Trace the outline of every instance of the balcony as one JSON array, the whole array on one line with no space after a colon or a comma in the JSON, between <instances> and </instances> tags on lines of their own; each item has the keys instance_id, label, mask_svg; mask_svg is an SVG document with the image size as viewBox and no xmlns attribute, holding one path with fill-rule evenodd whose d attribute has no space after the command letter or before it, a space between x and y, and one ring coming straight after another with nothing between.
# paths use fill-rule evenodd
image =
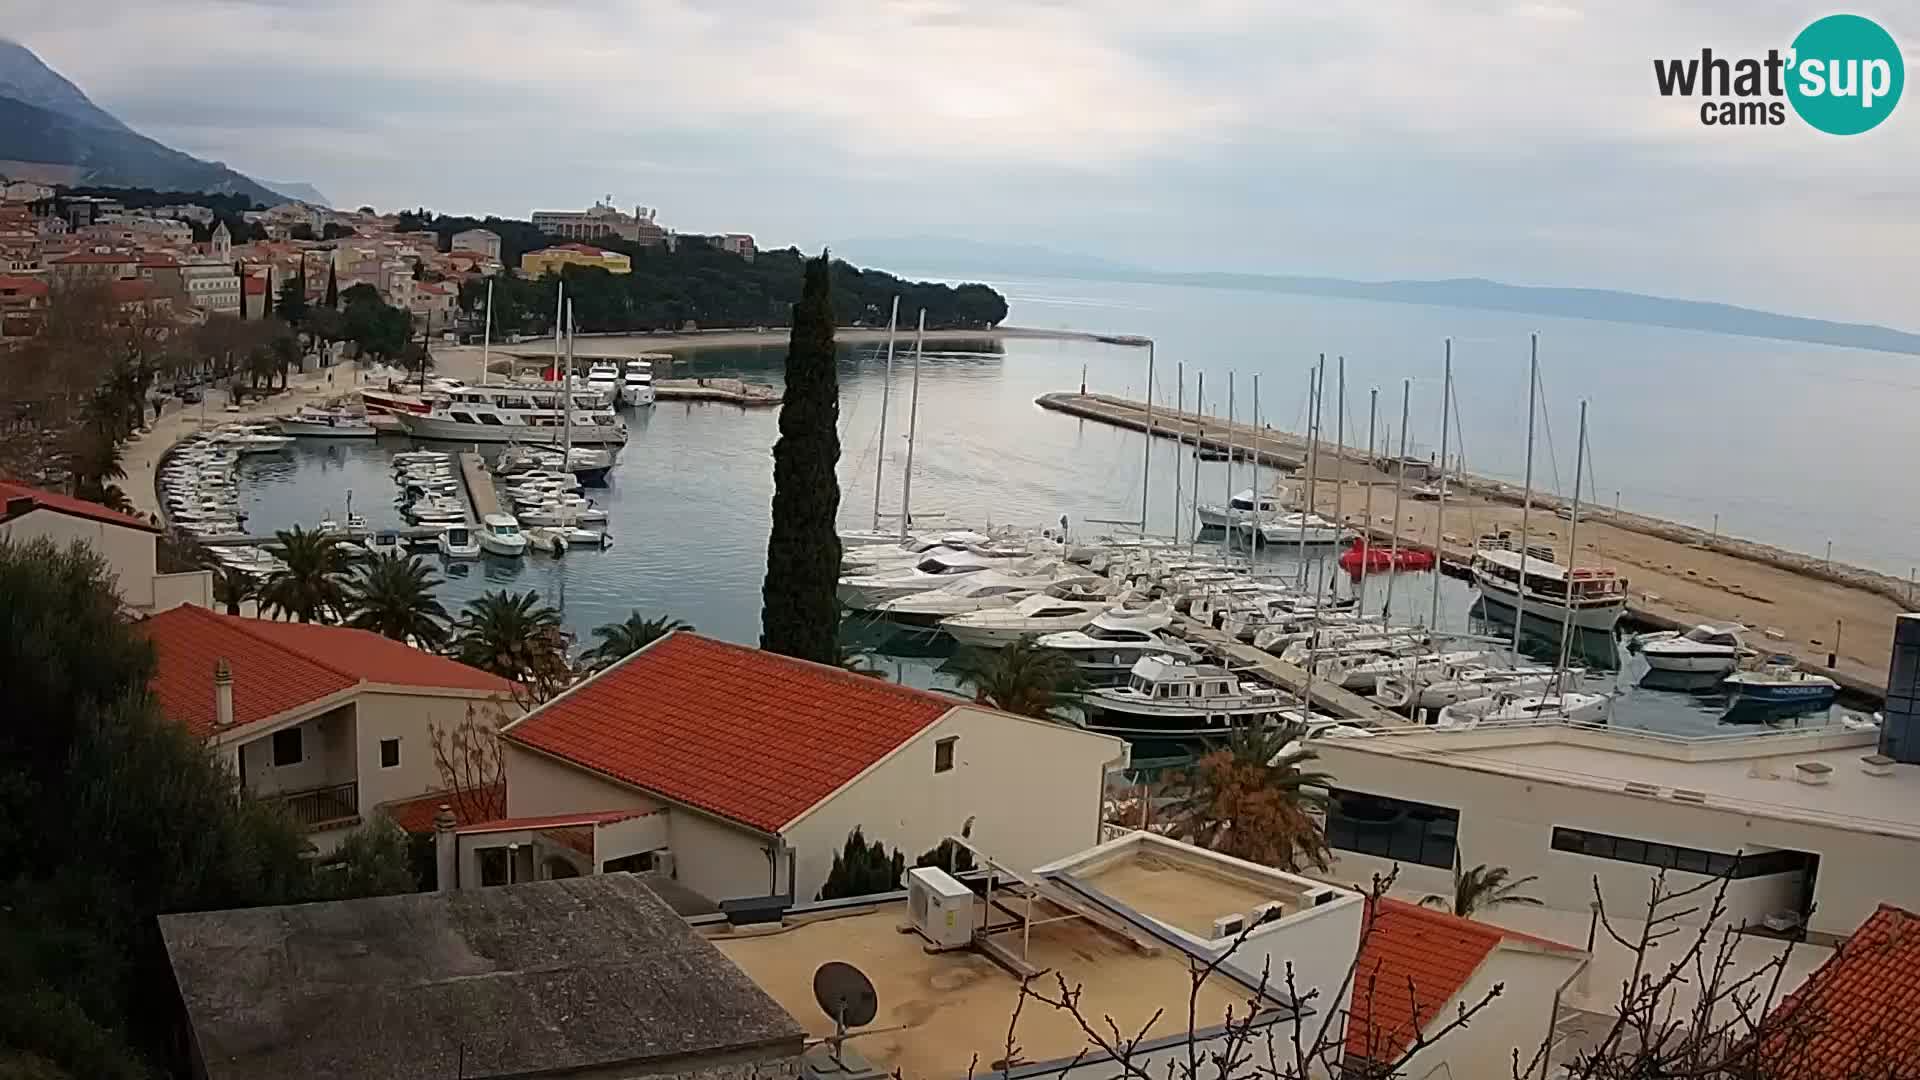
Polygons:
<instances>
[{"instance_id":1,"label":"balcony","mask_svg":"<svg viewBox=\"0 0 1920 1080\"><path fill-rule=\"evenodd\" d=\"M311 832L353 823L358 817L358 781L343 783L285 793L267 797L266 801L281 805L298 825Z\"/></svg>"}]
</instances>

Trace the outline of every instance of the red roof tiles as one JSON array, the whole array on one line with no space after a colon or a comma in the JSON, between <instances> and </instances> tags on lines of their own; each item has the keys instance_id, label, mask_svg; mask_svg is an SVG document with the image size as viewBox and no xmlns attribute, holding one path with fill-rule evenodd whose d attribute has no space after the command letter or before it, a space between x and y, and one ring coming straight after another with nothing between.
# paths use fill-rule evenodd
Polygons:
<instances>
[{"instance_id":1,"label":"red roof tiles","mask_svg":"<svg viewBox=\"0 0 1920 1080\"><path fill-rule=\"evenodd\" d=\"M213 734L215 712L212 676L217 661L226 659L233 674L235 725L243 726L319 700L362 683L506 694L511 688L507 680L364 630L234 617L187 604L148 618L141 626L155 646L158 662L151 687L166 714L201 739Z\"/></svg>"},{"instance_id":2,"label":"red roof tiles","mask_svg":"<svg viewBox=\"0 0 1920 1080\"><path fill-rule=\"evenodd\" d=\"M41 509L158 534L162 531L158 526L146 520L117 512L95 503L65 495L15 484L0 482L0 505L21 498L30 499L35 509Z\"/></svg>"},{"instance_id":3,"label":"red roof tiles","mask_svg":"<svg viewBox=\"0 0 1920 1080\"><path fill-rule=\"evenodd\" d=\"M0 275L0 296L21 296L37 298L46 298L49 293L49 287L46 282L37 278L8 275Z\"/></svg>"},{"instance_id":4,"label":"red roof tiles","mask_svg":"<svg viewBox=\"0 0 1920 1080\"><path fill-rule=\"evenodd\" d=\"M471 799L456 798L451 791L443 790L410 799L392 801L381 805L380 809L403 831L410 834L426 834L434 832L434 819L441 805L447 805L455 817L456 825L471 824L462 813L462 806L470 803L476 806L505 806L505 784L493 784L474 790Z\"/></svg>"},{"instance_id":5,"label":"red roof tiles","mask_svg":"<svg viewBox=\"0 0 1920 1080\"><path fill-rule=\"evenodd\" d=\"M663 811L653 810L624 809L620 810L514 818L505 818L459 826L456 831L462 834L481 834L551 828L610 824L633 819Z\"/></svg>"},{"instance_id":6,"label":"red roof tiles","mask_svg":"<svg viewBox=\"0 0 1920 1080\"><path fill-rule=\"evenodd\" d=\"M1778 1028L1762 1049L1762 1055L1778 1062L1783 1074L1810 1080L1840 1080L1857 1077L1904 1077L1920 1075L1920 915L1883 903L1840 948L1768 1018Z\"/></svg>"},{"instance_id":7,"label":"red roof tiles","mask_svg":"<svg viewBox=\"0 0 1920 1080\"><path fill-rule=\"evenodd\" d=\"M772 834L960 704L955 700L841 670L722 642L682 630L662 639L503 730L506 738L674 801Z\"/></svg>"}]
</instances>

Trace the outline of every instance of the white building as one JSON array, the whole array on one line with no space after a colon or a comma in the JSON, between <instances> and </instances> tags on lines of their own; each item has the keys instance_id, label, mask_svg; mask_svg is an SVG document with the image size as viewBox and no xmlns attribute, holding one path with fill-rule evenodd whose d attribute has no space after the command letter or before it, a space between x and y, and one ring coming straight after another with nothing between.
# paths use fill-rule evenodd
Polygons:
<instances>
[{"instance_id":1,"label":"white building","mask_svg":"<svg viewBox=\"0 0 1920 1080\"><path fill-rule=\"evenodd\" d=\"M599 201L585 211L534 211L531 215L531 222L544 233L574 241L591 241L614 237L649 245L662 245L668 242L666 231L655 222L655 209L636 206L634 213L630 215L612 206L610 195L607 200Z\"/></svg>"},{"instance_id":2,"label":"white building","mask_svg":"<svg viewBox=\"0 0 1920 1080\"><path fill-rule=\"evenodd\" d=\"M827 878L834 856L854 829L913 860L971 821L973 837L1021 866L1035 866L1089 846L1099 838L1105 778L1130 760L1126 742L1059 724L1022 718L946 697L681 631L665 637L548 703L504 730L507 818L540 822L617 810L641 813L618 848L595 844L593 869L650 869L670 865L679 884L712 901L779 895L811 900ZM475 883L480 848L516 842L492 822L493 841L462 833L461 885Z\"/></svg>"},{"instance_id":3,"label":"white building","mask_svg":"<svg viewBox=\"0 0 1920 1080\"><path fill-rule=\"evenodd\" d=\"M28 181L13 181L0 187L0 200L11 202L31 202L51 198L55 191L49 186Z\"/></svg>"},{"instance_id":4,"label":"white building","mask_svg":"<svg viewBox=\"0 0 1920 1080\"><path fill-rule=\"evenodd\" d=\"M107 562L123 605L137 613L146 614L188 604L212 604L212 574L205 570L168 574L157 573L157 544L161 531L158 526L80 499L0 481L0 538L20 544L45 538L63 549L75 542L84 542Z\"/></svg>"},{"instance_id":5,"label":"white building","mask_svg":"<svg viewBox=\"0 0 1920 1080\"><path fill-rule=\"evenodd\" d=\"M1326 836L1337 857L1331 879L1360 882L1399 866L1398 891L1411 896L1450 892L1454 864L1506 866L1514 877L1538 876L1525 890L1552 909L1586 918L1598 887L1610 912L1641 912L1652 876L1662 868L1675 889L1730 872L1729 921L1786 925L1804 918L1812 930L1842 935L1865 920L1883 899L1920 896L1920 766L1897 764L1877 753L1876 732L1817 728L1691 739L1628 730L1545 723L1451 732L1417 729L1371 738L1317 742L1318 766L1335 778Z\"/></svg>"},{"instance_id":6,"label":"white building","mask_svg":"<svg viewBox=\"0 0 1920 1080\"><path fill-rule=\"evenodd\" d=\"M498 234L486 229L475 228L455 233L451 238L450 246L452 251L469 251L482 254L497 262L501 256L501 239Z\"/></svg>"},{"instance_id":7,"label":"white building","mask_svg":"<svg viewBox=\"0 0 1920 1080\"><path fill-rule=\"evenodd\" d=\"M241 281L230 262L222 261L184 263L180 268L182 284L189 305L213 313L239 315L241 310Z\"/></svg>"}]
</instances>

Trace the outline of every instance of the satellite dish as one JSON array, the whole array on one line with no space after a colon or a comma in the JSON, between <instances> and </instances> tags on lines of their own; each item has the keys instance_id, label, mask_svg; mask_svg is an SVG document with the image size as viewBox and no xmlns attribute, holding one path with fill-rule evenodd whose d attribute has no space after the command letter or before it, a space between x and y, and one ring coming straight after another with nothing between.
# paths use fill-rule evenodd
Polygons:
<instances>
[{"instance_id":1,"label":"satellite dish","mask_svg":"<svg viewBox=\"0 0 1920 1080\"><path fill-rule=\"evenodd\" d=\"M870 1024L877 1015L878 1000L874 986L865 974L851 964L830 960L818 967L813 978L813 988L817 1002L829 1018L834 1019L841 1035L846 1029Z\"/></svg>"}]
</instances>

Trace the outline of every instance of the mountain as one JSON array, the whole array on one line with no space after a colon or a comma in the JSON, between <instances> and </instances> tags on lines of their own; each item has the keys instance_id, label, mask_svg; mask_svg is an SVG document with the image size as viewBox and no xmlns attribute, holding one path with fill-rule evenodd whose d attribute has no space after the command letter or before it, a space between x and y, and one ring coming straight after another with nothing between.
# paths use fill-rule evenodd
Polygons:
<instances>
[{"instance_id":1,"label":"mountain","mask_svg":"<svg viewBox=\"0 0 1920 1080\"><path fill-rule=\"evenodd\" d=\"M284 182L262 179L261 184L288 199L324 208L329 208L333 205L326 195L310 184L302 182Z\"/></svg>"},{"instance_id":2,"label":"mountain","mask_svg":"<svg viewBox=\"0 0 1920 1080\"><path fill-rule=\"evenodd\" d=\"M27 177L39 174L66 183L241 194L268 206L285 200L280 195L221 163L200 160L137 133L91 102L77 87L42 63L35 53L16 43L0 39L0 172Z\"/></svg>"}]
</instances>

